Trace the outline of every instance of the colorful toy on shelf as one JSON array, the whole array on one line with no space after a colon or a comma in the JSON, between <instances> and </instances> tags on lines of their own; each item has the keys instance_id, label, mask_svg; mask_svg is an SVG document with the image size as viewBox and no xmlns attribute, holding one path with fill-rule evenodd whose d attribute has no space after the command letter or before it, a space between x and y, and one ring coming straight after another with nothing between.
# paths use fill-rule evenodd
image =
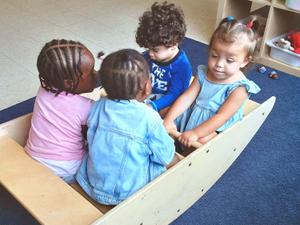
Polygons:
<instances>
[{"instance_id":1,"label":"colorful toy on shelf","mask_svg":"<svg viewBox=\"0 0 300 225\"><path fill-rule=\"evenodd\" d=\"M291 42L290 41L283 38L280 38L279 41L278 40L275 44L279 47L283 49L288 49L286 50L294 51L294 49L291 45Z\"/></svg>"},{"instance_id":2,"label":"colorful toy on shelf","mask_svg":"<svg viewBox=\"0 0 300 225\"><path fill-rule=\"evenodd\" d=\"M300 31L296 31L298 32L294 32L289 35L288 34L288 39L291 43L291 44L294 49L293 51L298 54L300 54Z\"/></svg>"}]
</instances>

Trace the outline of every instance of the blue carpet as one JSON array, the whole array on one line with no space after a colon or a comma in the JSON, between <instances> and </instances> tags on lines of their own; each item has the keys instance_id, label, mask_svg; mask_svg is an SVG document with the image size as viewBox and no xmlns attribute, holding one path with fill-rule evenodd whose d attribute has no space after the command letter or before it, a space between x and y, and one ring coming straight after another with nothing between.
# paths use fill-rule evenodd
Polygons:
<instances>
[{"instance_id":1,"label":"blue carpet","mask_svg":"<svg viewBox=\"0 0 300 225\"><path fill-rule=\"evenodd\" d=\"M263 90L251 99L261 103L273 95L277 97L277 101L271 114L253 139L236 161L229 169L205 195L171 225L287 225L300 225L300 219L300 118L300 93L300 79L281 72L279 72L279 80L268 79L268 73L272 70L267 67L267 72L263 74L257 73L255 68L249 72L248 77L257 83ZM37 224L30 217L0 186L0 224ZM207 63L207 45L187 38L182 42L182 47L187 53L196 72L196 65ZM34 98L6 110L0 111L0 121L4 122L31 110Z\"/></svg>"}]
</instances>

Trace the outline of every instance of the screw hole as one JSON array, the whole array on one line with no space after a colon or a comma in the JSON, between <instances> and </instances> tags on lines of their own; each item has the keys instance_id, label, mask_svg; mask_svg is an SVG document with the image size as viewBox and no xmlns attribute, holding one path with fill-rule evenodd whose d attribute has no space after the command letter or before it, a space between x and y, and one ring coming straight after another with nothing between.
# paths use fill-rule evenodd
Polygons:
<instances>
[{"instance_id":1,"label":"screw hole","mask_svg":"<svg viewBox=\"0 0 300 225\"><path fill-rule=\"evenodd\" d=\"M180 209L178 209L177 212L180 212Z\"/></svg>"},{"instance_id":2,"label":"screw hole","mask_svg":"<svg viewBox=\"0 0 300 225\"><path fill-rule=\"evenodd\" d=\"M262 114L264 117L265 113L265 112L263 112Z\"/></svg>"},{"instance_id":3,"label":"screw hole","mask_svg":"<svg viewBox=\"0 0 300 225\"><path fill-rule=\"evenodd\" d=\"M207 152L205 153L209 153L209 149L205 151Z\"/></svg>"},{"instance_id":4,"label":"screw hole","mask_svg":"<svg viewBox=\"0 0 300 225\"><path fill-rule=\"evenodd\" d=\"M201 189L201 192L205 191L203 190L205 189Z\"/></svg>"},{"instance_id":5,"label":"screw hole","mask_svg":"<svg viewBox=\"0 0 300 225\"><path fill-rule=\"evenodd\" d=\"M143 222L141 222L140 225L143 225Z\"/></svg>"},{"instance_id":6,"label":"screw hole","mask_svg":"<svg viewBox=\"0 0 300 225\"><path fill-rule=\"evenodd\" d=\"M236 149L236 148L234 148L233 150L235 153Z\"/></svg>"},{"instance_id":7,"label":"screw hole","mask_svg":"<svg viewBox=\"0 0 300 225\"><path fill-rule=\"evenodd\" d=\"M191 161L188 165L190 167L192 165Z\"/></svg>"}]
</instances>

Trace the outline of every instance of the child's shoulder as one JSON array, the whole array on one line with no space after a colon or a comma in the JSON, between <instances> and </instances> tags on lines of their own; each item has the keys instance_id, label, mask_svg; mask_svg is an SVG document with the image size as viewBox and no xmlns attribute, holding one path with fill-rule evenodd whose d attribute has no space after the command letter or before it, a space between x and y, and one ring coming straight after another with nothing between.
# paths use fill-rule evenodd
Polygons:
<instances>
[{"instance_id":1,"label":"child's shoulder","mask_svg":"<svg viewBox=\"0 0 300 225\"><path fill-rule=\"evenodd\" d=\"M58 94L56 94L50 91L45 90L44 88L40 87L37 94L37 98L43 99L43 101L54 101L58 103L59 102L63 103L64 102L68 103L72 105L83 105L81 104L87 105L91 105L93 102L93 100L91 99L78 94L67 93L63 91Z\"/></svg>"},{"instance_id":2,"label":"child's shoulder","mask_svg":"<svg viewBox=\"0 0 300 225\"><path fill-rule=\"evenodd\" d=\"M187 55L183 49L181 49L180 47L178 52L171 61L171 62L175 63L179 63L187 65L190 65L190 63L189 59Z\"/></svg>"},{"instance_id":3,"label":"child's shoulder","mask_svg":"<svg viewBox=\"0 0 300 225\"><path fill-rule=\"evenodd\" d=\"M259 86L254 82L245 77L242 78L234 82L229 85L229 92L231 92L237 88L242 86L245 87L246 91L250 94L255 94L259 92L261 90Z\"/></svg>"},{"instance_id":4,"label":"child's shoulder","mask_svg":"<svg viewBox=\"0 0 300 225\"><path fill-rule=\"evenodd\" d=\"M178 53L173 59L168 62L168 66L170 66L171 64L172 72L177 71L181 72L184 71L184 74L192 74L192 66L187 55L186 54L181 48Z\"/></svg>"},{"instance_id":5,"label":"child's shoulder","mask_svg":"<svg viewBox=\"0 0 300 225\"><path fill-rule=\"evenodd\" d=\"M207 66L205 65L198 65L197 68L197 75L196 75L198 80L201 84L203 83L207 76Z\"/></svg>"}]
</instances>

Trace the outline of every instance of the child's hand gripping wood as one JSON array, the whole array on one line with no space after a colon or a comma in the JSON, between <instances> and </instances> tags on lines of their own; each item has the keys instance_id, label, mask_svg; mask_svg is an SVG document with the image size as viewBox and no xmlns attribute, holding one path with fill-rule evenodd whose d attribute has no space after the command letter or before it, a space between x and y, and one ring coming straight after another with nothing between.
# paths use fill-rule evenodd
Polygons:
<instances>
[{"instance_id":1,"label":"child's hand gripping wood","mask_svg":"<svg viewBox=\"0 0 300 225\"><path fill-rule=\"evenodd\" d=\"M182 133L179 132L175 129L172 129L168 130L169 134L175 139L178 139L179 140L182 134ZM202 146L202 144L196 141L195 141L191 143L190 147L192 147L196 149Z\"/></svg>"}]
</instances>

